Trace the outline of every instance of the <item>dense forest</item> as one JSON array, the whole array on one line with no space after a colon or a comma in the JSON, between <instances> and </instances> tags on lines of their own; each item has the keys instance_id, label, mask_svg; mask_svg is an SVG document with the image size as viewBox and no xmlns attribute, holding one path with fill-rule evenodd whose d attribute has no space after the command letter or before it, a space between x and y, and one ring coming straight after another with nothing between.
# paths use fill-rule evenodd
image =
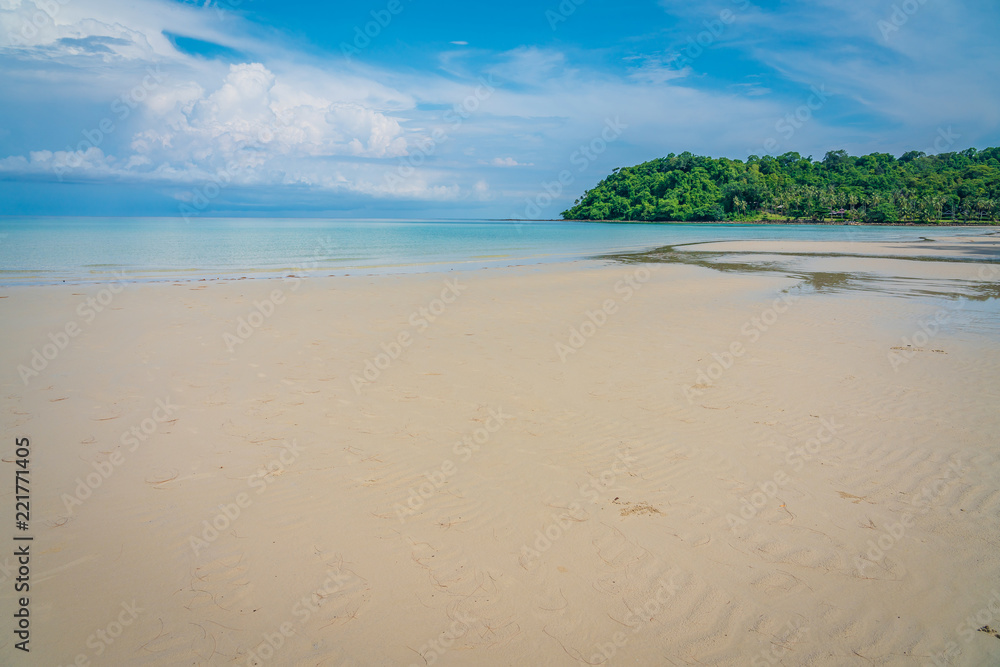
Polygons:
<instances>
[{"instance_id":1,"label":"dense forest","mask_svg":"<svg viewBox=\"0 0 1000 667\"><path fill-rule=\"evenodd\" d=\"M821 162L792 152L777 156L750 156L746 161L696 156L687 152L616 170L560 215L567 219L639 221L724 221L788 220L884 223L902 222L989 223L1000 218L1000 148L970 149L930 156L918 151L907 152L899 158L881 152L855 158L842 150L828 152Z\"/></svg>"}]
</instances>

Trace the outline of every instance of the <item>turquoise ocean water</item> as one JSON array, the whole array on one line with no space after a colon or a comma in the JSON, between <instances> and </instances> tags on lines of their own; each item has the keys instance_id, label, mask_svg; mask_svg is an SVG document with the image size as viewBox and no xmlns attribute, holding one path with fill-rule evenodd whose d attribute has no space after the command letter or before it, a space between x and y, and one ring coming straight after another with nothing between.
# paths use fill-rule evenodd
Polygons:
<instances>
[{"instance_id":1,"label":"turquoise ocean water","mask_svg":"<svg viewBox=\"0 0 1000 667\"><path fill-rule=\"evenodd\" d=\"M415 272L560 261L589 257L606 252L649 249L658 246L712 240L766 239L799 240L916 240L923 236L982 234L977 228L875 227L816 225L662 225L562 222L321 220L315 219L199 219L188 222L178 218L0 218L0 286L101 282L113 280L141 281L298 275L341 275L349 273Z\"/></svg>"}]
</instances>

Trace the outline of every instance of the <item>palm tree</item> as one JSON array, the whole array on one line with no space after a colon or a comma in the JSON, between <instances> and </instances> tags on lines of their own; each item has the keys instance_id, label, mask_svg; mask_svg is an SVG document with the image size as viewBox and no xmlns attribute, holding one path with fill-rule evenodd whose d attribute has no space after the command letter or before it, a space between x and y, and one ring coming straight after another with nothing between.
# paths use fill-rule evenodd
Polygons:
<instances>
[{"instance_id":1,"label":"palm tree","mask_svg":"<svg viewBox=\"0 0 1000 667\"><path fill-rule=\"evenodd\" d=\"M850 208L851 214L851 220L853 220L855 216L855 210L859 202L859 198L856 193L852 192L847 195L847 202Z\"/></svg>"},{"instance_id":2,"label":"palm tree","mask_svg":"<svg viewBox=\"0 0 1000 667\"><path fill-rule=\"evenodd\" d=\"M817 200L818 208L821 209L821 219L825 219L831 211L834 200L834 195L832 187L817 190Z\"/></svg>"},{"instance_id":3,"label":"palm tree","mask_svg":"<svg viewBox=\"0 0 1000 667\"><path fill-rule=\"evenodd\" d=\"M947 215L947 218L953 222L956 220L957 212L957 207L955 201L949 198L946 202L948 210L946 214L943 213L943 215Z\"/></svg>"},{"instance_id":4,"label":"palm tree","mask_svg":"<svg viewBox=\"0 0 1000 667\"><path fill-rule=\"evenodd\" d=\"M916 209L914 205L914 193L906 189L902 189L893 193L893 202L899 210L903 220L910 220L914 219Z\"/></svg>"},{"instance_id":5,"label":"palm tree","mask_svg":"<svg viewBox=\"0 0 1000 667\"><path fill-rule=\"evenodd\" d=\"M977 220L981 222L984 215L990 208L989 200L985 198L978 198L975 203L975 206L978 212L977 216Z\"/></svg>"},{"instance_id":6,"label":"palm tree","mask_svg":"<svg viewBox=\"0 0 1000 667\"><path fill-rule=\"evenodd\" d=\"M938 220L942 219L944 206L947 200L942 196L932 196L932 205L934 213L934 219Z\"/></svg>"},{"instance_id":7,"label":"palm tree","mask_svg":"<svg viewBox=\"0 0 1000 667\"><path fill-rule=\"evenodd\" d=\"M794 199L794 194L790 188L786 188L781 195L781 205L787 221L792 219L791 215Z\"/></svg>"},{"instance_id":8,"label":"palm tree","mask_svg":"<svg viewBox=\"0 0 1000 667\"><path fill-rule=\"evenodd\" d=\"M974 207L972 202L971 197L966 197L961 200L960 204L961 212L962 213L964 222L968 224L971 213Z\"/></svg>"},{"instance_id":9,"label":"palm tree","mask_svg":"<svg viewBox=\"0 0 1000 667\"><path fill-rule=\"evenodd\" d=\"M734 209L739 211L741 215L745 214L746 209L747 205L746 201L742 199L738 196L734 196L733 201L733 205Z\"/></svg>"}]
</instances>

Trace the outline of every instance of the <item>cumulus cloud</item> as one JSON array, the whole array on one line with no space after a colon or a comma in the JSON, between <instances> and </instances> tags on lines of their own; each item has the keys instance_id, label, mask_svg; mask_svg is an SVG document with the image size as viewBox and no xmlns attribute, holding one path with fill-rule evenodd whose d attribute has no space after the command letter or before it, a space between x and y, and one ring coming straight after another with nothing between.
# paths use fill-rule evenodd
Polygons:
<instances>
[{"instance_id":1,"label":"cumulus cloud","mask_svg":"<svg viewBox=\"0 0 1000 667\"><path fill-rule=\"evenodd\" d=\"M70 6L69 0L25 0L21 2L6 0L6 7L0 6L0 49L21 59L79 64L88 63L106 63L128 60L153 60L157 51L145 34L118 21L107 21L78 15L80 8Z\"/></svg>"},{"instance_id":2,"label":"cumulus cloud","mask_svg":"<svg viewBox=\"0 0 1000 667\"><path fill-rule=\"evenodd\" d=\"M276 75L259 62L232 65L218 89L207 93L191 82L170 88L152 98L148 105L151 128L137 134L131 146L135 152L148 158L150 164L214 163L221 166L235 159L262 164L281 157L318 158L340 156L390 158L407 154L407 143L399 122L388 115L352 102L343 102L302 95L296 89L280 84Z\"/></svg>"},{"instance_id":3,"label":"cumulus cloud","mask_svg":"<svg viewBox=\"0 0 1000 667\"><path fill-rule=\"evenodd\" d=\"M42 150L29 152L28 156L13 156L0 160L0 171L9 171L34 174L51 173L61 178L65 174L75 171L93 176L108 175L114 172L113 158L109 159L100 148L92 147L83 150L73 151L56 151Z\"/></svg>"},{"instance_id":4,"label":"cumulus cloud","mask_svg":"<svg viewBox=\"0 0 1000 667\"><path fill-rule=\"evenodd\" d=\"M966 146L995 135L998 115L995 47L987 34L995 10L974 10L971 0L926 4L885 38L878 26L892 11L860 0L817 0L768 9L749 3L726 3L736 16L705 50L730 50L732 59L707 55L671 60L719 11L679 0L661 0L667 19L654 39L637 35L627 46L594 50L586 42L550 41L498 51L468 47L463 39L443 44L434 65L377 66L361 58L349 61L283 40L235 11L220 19L215 0L0 0L0 80L6 103L0 110L0 169L9 184L20 177L138 183L160 194L191 200L193 191L222 174L231 183L287 200L286 192L319 192L315 199L352 192L372 198L475 202L495 199L498 208L515 207L566 168L576 179L569 201L613 168L684 150L741 158L761 151L762 142L775 134L776 123L803 103L812 85L824 86L831 99L781 149L820 154L832 148L900 151L952 124ZM589 155L611 121L625 131L598 154ZM218 48L225 58L198 53L194 43Z\"/></svg>"},{"instance_id":5,"label":"cumulus cloud","mask_svg":"<svg viewBox=\"0 0 1000 667\"><path fill-rule=\"evenodd\" d=\"M386 178L414 141L426 141L429 129L406 129L399 112L414 108L414 98L389 84L391 77L374 77L361 66L331 70L296 53L291 59L281 46L257 41L238 15L227 15L224 25L202 8L157 0L0 0L0 57L32 75L65 82L61 97L93 100L90 109L75 116L71 104L58 107L70 127L80 121L80 133L63 148L44 136L34 138L36 150L0 158L0 173L80 181L119 181L171 185L177 199L190 199L192 190L223 175L228 183L247 186L301 185L322 190L351 191L387 197L410 197L442 200L460 197L461 189L447 172L425 168L399 183ZM229 65L181 52L173 33L212 43L233 52L258 53L261 59Z\"/></svg>"},{"instance_id":6,"label":"cumulus cloud","mask_svg":"<svg viewBox=\"0 0 1000 667\"><path fill-rule=\"evenodd\" d=\"M407 154L407 141L397 119L356 103L317 98L280 83L276 75L259 62L232 65L216 89L207 91L193 80L153 86L142 101L143 127L132 135L125 152L116 157L107 155L96 138L103 134L97 129L83 136L95 138L88 146L86 141L74 151L37 151L26 157L13 157L0 161L0 170L42 172L48 169L57 175L92 176L99 174L184 182L199 179L236 163L244 183L273 181L276 173L287 182L306 182L333 188L344 187L347 182L317 178L312 167L297 170L293 159L348 156L363 158L394 158Z\"/></svg>"}]
</instances>

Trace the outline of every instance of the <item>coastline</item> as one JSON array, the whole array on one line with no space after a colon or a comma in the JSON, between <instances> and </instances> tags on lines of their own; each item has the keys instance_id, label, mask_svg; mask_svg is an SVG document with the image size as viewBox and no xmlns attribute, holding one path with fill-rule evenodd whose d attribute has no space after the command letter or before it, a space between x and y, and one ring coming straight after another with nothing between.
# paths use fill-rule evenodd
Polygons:
<instances>
[{"instance_id":1,"label":"coastline","mask_svg":"<svg viewBox=\"0 0 1000 667\"><path fill-rule=\"evenodd\" d=\"M582 260L616 252L633 252L671 245L703 242L719 238L741 239L890 240L920 239L925 228L913 226L887 227L801 224L711 223L652 223L516 222L464 221L434 222L327 220L277 220L205 219L201 228L191 230L174 219L149 219L132 226L127 218L106 220L64 218L49 220L43 227L12 220L0 225L0 287L43 284L91 284L121 282L184 282L320 276L368 275L497 269L512 266ZM952 237L997 234L989 226L935 227L935 236ZM122 242L111 248L101 240L107 232L124 236Z\"/></svg>"},{"instance_id":2,"label":"coastline","mask_svg":"<svg viewBox=\"0 0 1000 667\"><path fill-rule=\"evenodd\" d=\"M851 226L884 228L901 227L923 227L947 229L952 228L969 228L973 227L994 228L1000 227L1000 222L950 223L935 223L911 221L905 222L877 223L853 221L849 222L841 221L824 221L812 219L778 220L729 221L725 220L713 221L647 221L580 219L559 219L568 222L589 222L635 224L699 225L813 225L836 226Z\"/></svg>"},{"instance_id":3,"label":"coastline","mask_svg":"<svg viewBox=\"0 0 1000 667\"><path fill-rule=\"evenodd\" d=\"M242 0L0 0L5 100L0 135L0 431L7 547L0 550L0 666L119 667L933 667L1000 665L1000 86L1000 2L644 2L618 6L582 0L470 5L378 0L373 3L246 3Z\"/></svg>"},{"instance_id":4,"label":"coastline","mask_svg":"<svg viewBox=\"0 0 1000 667\"><path fill-rule=\"evenodd\" d=\"M34 560L40 584L32 609L39 659L62 665L81 655L127 664L174 664L185 661L291 664L313 661L467 664L614 662L745 664L747 655L802 664L932 657L956 649L971 665L995 658L997 639L959 624L991 603L988 585L1000 568L997 550L1000 468L994 395L999 369L997 299L975 302L948 295L897 297L898 261L879 257L825 257L818 241L810 253L848 273L881 271L885 288L827 290L789 273L727 271L702 265L582 261L464 272L128 285L90 318L78 312L103 286L44 286L2 290L4 438L31 437L35 478ZM719 250L764 260L784 242L739 242ZM121 613L123 603L138 610L112 644L93 638ZM923 282L954 280L942 262L906 262ZM59 350L25 385L15 370L51 344ZM986 260L947 267L974 280L997 264ZM58 346L70 320L80 329Z\"/></svg>"}]
</instances>

